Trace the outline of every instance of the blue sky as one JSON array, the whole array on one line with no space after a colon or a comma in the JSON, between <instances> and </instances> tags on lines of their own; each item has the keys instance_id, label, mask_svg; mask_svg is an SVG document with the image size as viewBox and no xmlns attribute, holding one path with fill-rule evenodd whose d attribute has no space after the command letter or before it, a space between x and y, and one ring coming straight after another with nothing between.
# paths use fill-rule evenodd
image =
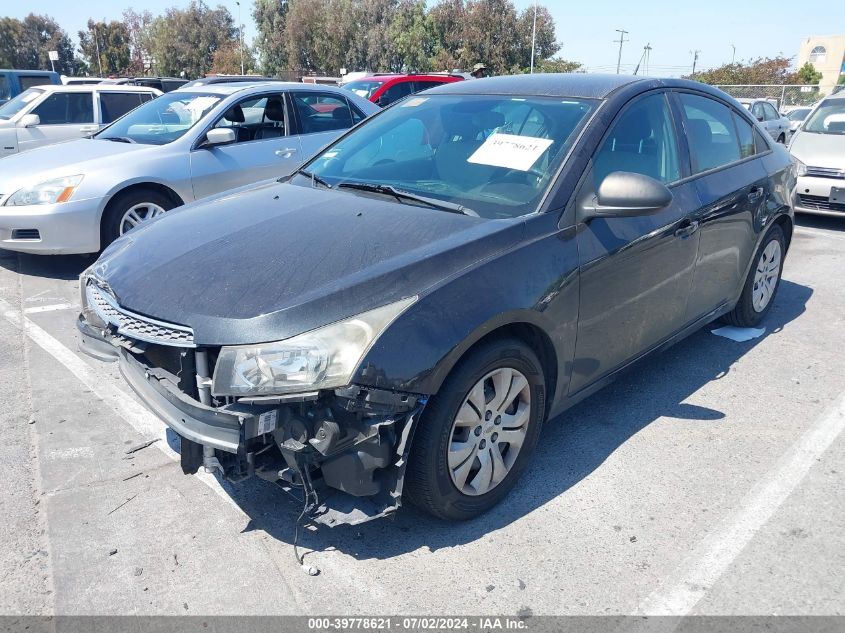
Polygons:
<instances>
[{"instance_id":1,"label":"blue sky","mask_svg":"<svg viewBox=\"0 0 845 633\"><path fill-rule=\"evenodd\" d=\"M651 75L678 75L690 72L694 50L700 50L698 68L705 69L729 62L735 45L737 60L782 54L792 57L797 55L801 40L811 35L828 35L834 31L845 32L845 3L841 0L815 0L807 11L800 11L800 3L781 0L709 0L705 2L685 0L579 0L546 0L545 4L551 11L556 23L557 40L562 43L561 56L583 62L590 70L615 72L618 48L616 28L623 28L629 32L623 48L623 70L630 72L637 63L646 44L652 45L650 71ZM124 7L132 4L136 10L147 9L157 14L171 6L186 6L189 0L110 0L97 3L75 3L64 0L36 0L14 3L10 0L0 0L0 15L21 18L31 11L52 15L74 38L90 16L96 19L119 19ZM255 35L250 15L252 0L243 0L241 8L247 42ZM519 9L533 6L532 0L513 0ZM237 9L234 0L222 2L237 17ZM215 0L207 0L208 5L216 5Z\"/></svg>"}]
</instances>

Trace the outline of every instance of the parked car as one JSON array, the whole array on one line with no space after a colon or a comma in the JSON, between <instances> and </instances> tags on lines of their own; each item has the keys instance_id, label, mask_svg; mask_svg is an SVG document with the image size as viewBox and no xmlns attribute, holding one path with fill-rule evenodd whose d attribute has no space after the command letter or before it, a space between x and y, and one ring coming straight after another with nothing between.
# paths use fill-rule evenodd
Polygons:
<instances>
[{"instance_id":1,"label":"parked car","mask_svg":"<svg viewBox=\"0 0 845 633\"><path fill-rule=\"evenodd\" d=\"M188 83L187 79L171 77L125 77L121 78L111 78L103 81L109 83L121 85L134 85L154 88L165 93L181 88Z\"/></svg>"},{"instance_id":2,"label":"parked car","mask_svg":"<svg viewBox=\"0 0 845 633\"><path fill-rule=\"evenodd\" d=\"M797 167L798 179L794 201L794 211L841 217L845 217L845 92L821 100L794 135L789 148Z\"/></svg>"},{"instance_id":3,"label":"parked car","mask_svg":"<svg viewBox=\"0 0 845 633\"><path fill-rule=\"evenodd\" d=\"M780 143L785 144L788 139L790 131L790 121L785 117L779 113L776 107L770 100L764 99L743 99L741 98L737 100L744 105L760 123L773 139Z\"/></svg>"},{"instance_id":4,"label":"parked car","mask_svg":"<svg viewBox=\"0 0 845 633\"><path fill-rule=\"evenodd\" d=\"M355 523L396 511L404 494L433 515L451 519L472 518L501 501L531 461L543 424L595 391L645 354L662 349L720 316L737 326L758 326L772 306L794 225L789 199L796 177L787 150L771 140L741 105L717 89L691 81L611 75L534 74L449 83L380 112L324 149L284 181L188 207L115 241L81 277L83 308L78 324L82 349L101 359L119 359L123 375L142 400L180 436L184 472L205 466L238 481L253 474L301 489L312 520L328 525Z\"/></svg>"},{"instance_id":5,"label":"parked car","mask_svg":"<svg viewBox=\"0 0 845 633\"><path fill-rule=\"evenodd\" d=\"M61 83L64 85L83 85L103 83L109 81L105 78L93 77L76 77L61 75Z\"/></svg>"},{"instance_id":6,"label":"parked car","mask_svg":"<svg viewBox=\"0 0 845 633\"><path fill-rule=\"evenodd\" d=\"M403 74L376 74L343 84L344 88L370 100L381 107L385 107L411 94L447 83L462 81L464 77L448 74L431 74L425 75Z\"/></svg>"},{"instance_id":7,"label":"parked car","mask_svg":"<svg viewBox=\"0 0 845 633\"><path fill-rule=\"evenodd\" d=\"M282 81L284 80L258 75L211 75L186 82L181 88L193 88L200 86L225 83L251 82L249 83L272 81Z\"/></svg>"},{"instance_id":8,"label":"parked car","mask_svg":"<svg viewBox=\"0 0 845 633\"><path fill-rule=\"evenodd\" d=\"M34 86L0 107L0 157L12 155L55 143L89 136L133 109L161 94L158 90L131 86L87 85Z\"/></svg>"},{"instance_id":9,"label":"parked car","mask_svg":"<svg viewBox=\"0 0 845 633\"><path fill-rule=\"evenodd\" d=\"M56 72L31 70L18 70L0 69L0 106L34 85L52 84L56 85L61 84L60 76Z\"/></svg>"},{"instance_id":10,"label":"parked car","mask_svg":"<svg viewBox=\"0 0 845 633\"><path fill-rule=\"evenodd\" d=\"M95 252L136 225L185 203L264 179L285 175L351 125L378 110L373 104L341 89L288 83L206 85L197 91L177 89L139 107L89 139L72 141L57 147L44 147L0 160L0 248L43 254ZM321 112L308 104L313 100L336 106L332 111Z\"/></svg>"},{"instance_id":11,"label":"parked car","mask_svg":"<svg viewBox=\"0 0 845 633\"><path fill-rule=\"evenodd\" d=\"M812 107L797 107L791 109L788 113L784 114L785 118L790 122L789 137L790 140L792 136L812 110Z\"/></svg>"}]
</instances>

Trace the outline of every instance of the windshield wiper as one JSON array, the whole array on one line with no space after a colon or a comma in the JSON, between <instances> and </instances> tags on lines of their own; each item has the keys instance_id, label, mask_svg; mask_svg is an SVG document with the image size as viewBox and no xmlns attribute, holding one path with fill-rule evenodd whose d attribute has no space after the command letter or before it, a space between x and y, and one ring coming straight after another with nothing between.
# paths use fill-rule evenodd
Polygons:
<instances>
[{"instance_id":1,"label":"windshield wiper","mask_svg":"<svg viewBox=\"0 0 845 633\"><path fill-rule=\"evenodd\" d=\"M406 191L397 189L390 185L363 183L341 183L336 186L339 188L346 188L389 195L393 196L400 202L404 200L423 204L436 209L475 217L479 217L476 212L462 205L410 193Z\"/></svg>"},{"instance_id":2,"label":"windshield wiper","mask_svg":"<svg viewBox=\"0 0 845 633\"><path fill-rule=\"evenodd\" d=\"M311 179L312 183L312 187L314 187L315 183L320 185L326 188L331 189L333 186L323 179L316 175L311 172L304 169L298 169L294 174L299 174Z\"/></svg>"},{"instance_id":3,"label":"windshield wiper","mask_svg":"<svg viewBox=\"0 0 845 633\"><path fill-rule=\"evenodd\" d=\"M128 137L121 136L117 136L109 137L104 136L102 137L92 137L95 138L125 143L134 144L135 142L134 140Z\"/></svg>"}]
</instances>

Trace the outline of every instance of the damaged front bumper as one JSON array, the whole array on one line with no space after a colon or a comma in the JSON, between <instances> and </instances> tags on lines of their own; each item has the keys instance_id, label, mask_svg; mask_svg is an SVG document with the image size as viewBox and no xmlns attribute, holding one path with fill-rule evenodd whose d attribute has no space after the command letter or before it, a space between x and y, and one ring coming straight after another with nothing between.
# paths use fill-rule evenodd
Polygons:
<instances>
[{"instance_id":1,"label":"damaged front bumper","mask_svg":"<svg viewBox=\"0 0 845 633\"><path fill-rule=\"evenodd\" d=\"M122 337L112 329L94 327L81 315L77 323L80 349L96 359L118 361L121 373L146 406L182 438L181 458L183 471L190 474L202 467L219 470L230 481L240 481L254 475L302 492L310 520L326 525L355 524L392 514L400 507L407 457L415 424L426 402L422 396L352 386L342 389L274 397L212 399L208 392L208 377L196 369L206 367L209 350L186 348L166 348Z\"/></svg>"}]
</instances>

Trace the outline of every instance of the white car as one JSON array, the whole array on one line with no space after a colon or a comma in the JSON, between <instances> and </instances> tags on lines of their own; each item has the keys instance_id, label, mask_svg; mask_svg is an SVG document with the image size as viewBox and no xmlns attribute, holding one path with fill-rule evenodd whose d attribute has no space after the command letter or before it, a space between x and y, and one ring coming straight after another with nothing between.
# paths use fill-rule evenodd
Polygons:
<instances>
[{"instance_id":1,"label":"white car","mask_svg":"<svg viewBox=\"0 0 845 633\"><path fill-rule=\"evenodd\" d=\"M140 105L153 99L163 93L153 88L133 86L95 84L91 85L43 85L29 88L0 107L0 158L46 145L89 136Z\"/></svg>"},{"instance_id":2,"label":"white car","mask_svg":"<svg viewBox=\"0 0 845 633\"><path fill-rule=\"evenodd\" d=\"M749 110L752 114L761 124L775 141L784 144L788 141L790 134L790 121L778 112L776 105L773 105L772 100L761 98L756 99L740 98L736 100L738 101Z\"/></svg>"}]
</instances>

